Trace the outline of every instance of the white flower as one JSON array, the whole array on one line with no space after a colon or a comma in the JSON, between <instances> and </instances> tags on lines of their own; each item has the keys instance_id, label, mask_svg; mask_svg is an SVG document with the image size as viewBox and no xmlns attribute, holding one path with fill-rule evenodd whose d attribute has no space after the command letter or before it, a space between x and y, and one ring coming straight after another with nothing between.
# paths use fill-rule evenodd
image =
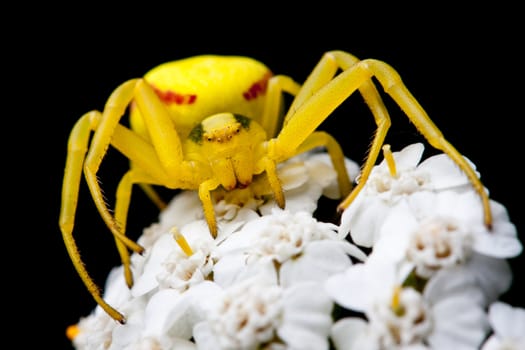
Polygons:
<instances>
[{"instance_id":1,"label":"white flower","mask_svg":"<svg viewBox=\"0 0 525 350\"><path fill-rule=\"evenodd\" d=\"M436 349L474 349L481 343L488 331L488 323L483 305L484 297L475 280L465 269L453 269L441 271L432 278L421 293L409 286L402 287L407 276L402 274L387 260L383 260L373 253L365 263L352 265L343 273L332 276L325 282L325 289L337 304L347 309L363 313L368 322L364 323L357 320L336 324L332 331L335 343L359 349L396 349L423 348L424 343ZM354 339L346 339L345 333L354 337L358 329L360 334Z\"/></svg>"},{"instance_id":2,"label":"white flower","mask_svg":"<svg viewBox=\"0 0 525 350\"><path fill-rule=\"evenodd\" d=\"M257 283L250 280L246 280L225 291L218 303L207 312L207 322L197 324L194 334L197 344L204 349L255 349L261 344L271 342L275 335L275 331L280 322L280 316L282 312L282 289L276 285L267 285L263 283ZM206 334L205 338L202 334Z\"/></svg>"},{"instance_id":3,"label":"white flower","mask_svg":"<svg viewBox=\"0 0 525 350\"><path fill-rule=\"evenodd\" d=\"M493 332L481 348L483 350L521 350L525 349L525 309L518 307L514 307L506 303L497 301L490 305L489 312L489 321L492 327Z\"/></svg>"},{"instance_id":4,"label":"white flower","mask_svg":"<svg viewBox=\"0 0 525 350\"><path fill-rule=\"evenodd\" d=\"M244 280L225 289L220 298L210 305L206 313L208 319L196 325L193 331L195 341L199 349L235 349L244 350L264 348L303 349L321 350L328 349L328 333L332 322L330 314L332 307L331 301L322 293L317 294L315 299L310 298L312 289L317 285L313 283L302 283L287 289L257 278Z\"/></svg>"},{"instance_id":5,"label":"white flower","mask_svg":"<svg viewBox=\"0 0 525 350\"><path fill-rule=\"evenodd\" d=\"M151 292L154 288L176 288L181 290L185 290L191 285L201 282L212 271L212 261L209 257L215 247L215 241L209 233L207 226L203 221L199 220L192 223L188 224L181 228L180 233L187 241L189 246L195 253L189 256L184 252L175 239L173 232L176 228L166 232L160 236L151 249L146 252L145 257L142 274L137 278L132 288L132 292L135 297Z\"/></svg>"},{"instance_id":6,"label":"white flower","mask_svg":"<svg viewBox=\"0 0 525 350\"><path fill-rule=\"evenodd\" d=\"M522 245L503 205L490 199L493 220L491 231L484 224L481 201L465 175L448 156L441 154L422 161L423 144L414 144L394 154L384 153L388 160L373 168L371 176L351 206L344 212L339 226L317 219L319 197L339 198L337 177L328 154L311 152L297 156L277 166L286 201L285 209L278 208L265 175L257 175L250 186L229 191L217 190L212 192L218 227L218 237L211 237L197 191L180 192L160 214L159 221L146 228L138 241L146 248L144 255L131 254L131 267L135 281L131 290L126 286L122 266L113 269L106 282L104 299L127 317L125 325L114 321L98 306L70 330L73 346L83 350L222 350L362 350L521 349L525 324L525 310L496 301L511 286L512 274L507 260L522 253ZM350 178L355 178L359 169L355 163L345 159Z\"/></svg>"},{"instance_id":7,"label":"white flower","mask_svg":"<svg viewBox=\"0 0 525 350\"><path fill-rule=\"evenodd\" d=\"M380 232L380 238L374 246L374 251L386 258L391 259L391 263L405 266L405 270L415 268L415 273L426 280L441 269L461 265L470 270L473 275L477 277L479 285L486 293L488 302L493 301L510 287L512 275L505 258L517 256L522 250L522 243L518 240L515 226L511 223L504 207L491 199L490 203L493 216L492 230L489 231L483 222L481 202L476 192L472 190L463 192L445 191L437 193L423 192L414 194L391 210L384 222Z\"/></svg>"},{"instance_id":8,"label":"white flower","mask_svg":"<svg viewBox=\"0 0 525 350\"><path fill-rule=\"evenodd\" d=\"M447 155L441 154L430 157L420 163L424 148L423 144L417 143L405 147L402 151L393 153L396 169L396 174L392 175L385 160L373 168L367 182L354 201L343 213L339 230L343 234L350 232L353 241L360 246L371 247L379 238L383 221L387 216L389 211L407 197L419 192L428 191L458 190L469 186L470 184L467 177Z\"/></svg>"},{"instance_id":9,"label":"white flower","mask_svg":"<svg viewBox=\"0 0 525 350\"><path fill-rule=\"evenodd\" d=\"M309 280L321 281L331 274L345 270L351 263L349 255L362 259L366 259L366 255L356 247L348 242L340 239L336 232L336 225L318 221L306 212L293 213L288 211L274 208L271 214L252 221L244 226L242 230L232 235L216 249L218 260L214 268L214 278L220 285L225 286L258 273L268 276L274 276L276 283L287 286L298 281Z\"/></svg>"}]
</instances>

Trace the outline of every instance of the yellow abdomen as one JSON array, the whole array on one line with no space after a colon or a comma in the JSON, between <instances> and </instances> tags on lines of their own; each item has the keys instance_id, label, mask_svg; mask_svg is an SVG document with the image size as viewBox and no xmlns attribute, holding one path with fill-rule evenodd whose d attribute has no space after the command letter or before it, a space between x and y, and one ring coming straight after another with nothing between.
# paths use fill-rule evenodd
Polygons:
<instances>
[{"instance_id":1,"label":"yellow abdomen","mask_svg":"<svg viewBox=\"0 0 525 350\"><path fill-rule=\"evenodd\" d=\"M258 121L263 111L264 99L268 80L272 74L268 67L256 60L247 57L235 56L203 55L161 64L144 75L145 80L153 86L157 94L167 107L173 120L176 129L182 139L186 139L192 128L208 116L218 113L227 112L239 114ZM131 126L138 132L148 137L139 112L134 108L131 113Z\"/></svg>"}]
</instances>

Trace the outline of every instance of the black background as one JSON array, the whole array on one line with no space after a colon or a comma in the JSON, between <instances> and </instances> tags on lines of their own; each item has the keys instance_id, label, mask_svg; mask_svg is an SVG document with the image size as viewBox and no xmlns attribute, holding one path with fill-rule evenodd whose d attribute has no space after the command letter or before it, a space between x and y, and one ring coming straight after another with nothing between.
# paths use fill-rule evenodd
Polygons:
<instances>
[{"instance_id":1,"label":"black background","mask_svg":"<svg viewBox=\"0 0 525 350\"><path fill-rule=\"evenodd\" d=\"M514 10L509 8L487 8L461 13L454 9L414 9L411 16L379 18L372 9L324 7L309 14L282 13L279 8L258 9L229 15L217 9L212 20L204 15L200 8L164 10L153 5L131 15L114 14L80 5L77 9L32 9L45 11L36 22L25 17L7 32L8 50L5 75L14 78L4 89L9 91L3 102L8 114L4 135L5 175L4 185L10 206L6 219L14 221L4 235L17 242L9 245L4 258L8 263L5 286L15 298L13 329L27 336L23 341L34 340L56 349L70 347L63 330L94 309L95 304L77 275L66 253L58 226L61 184L69 132L77 119L91 109L102 109L106 99L116 86L128 79L138 77L162 62L205 53L247 55L263 61L277 74L286 74L302 82L325 51L337 49L347 51L361 58L376 58L391 64L400 74L406 84L450 142L475 163L493 199L506 206L522 240L524 236L522 207L523 185L522 166L523 68L522 40L519 26L513 19ZM83 182L74 233L88 270L101 286L109 270L119 262L112 238L95 209L86 187ZM373 119L359 97L352 98L321 126L332 133L341 143L350 158L361 162L374 131ZM157 220L157 211L139 190L132 197L128 234L137 238L142 228ZM388 140L396 150L409 143L424 140L387 98L393 121ZM128 162L110 151L99 174L110 203L115 187ZM524 258L511 259L515 277L513 288L502 299L523 307L522 266Z\"/></svg>"}]
</instances>

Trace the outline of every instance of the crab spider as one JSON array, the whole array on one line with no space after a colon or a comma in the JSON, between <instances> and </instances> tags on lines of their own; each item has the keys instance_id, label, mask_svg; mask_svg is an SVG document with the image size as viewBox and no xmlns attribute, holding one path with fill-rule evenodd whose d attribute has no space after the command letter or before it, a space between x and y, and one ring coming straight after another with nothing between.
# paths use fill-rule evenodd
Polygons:
<instances>
[{"instance_id":1,"label":"crab spider","mask_svg":"<svg viewBox=\"0 0 525 350\"><path fill-rule=\"evenodd\" d=\"M133 185L138 184L160 209L165 205L152 187L158 185L172 189L197 190L210 232L215 237L218 230L211 193L219 188L228 191L249 185L255 176L266 176L277 204L284 209L285 200L276 169L278 164L296 155L318 147L325 147L337 172L342 201L337 208L341 211L350 205L366 182L377 159L391 122L389 115L372 78L376 79L431 145L447 154L464 172L482 199L485 224L490 228L492 221L488 196L475 172L462 156L445 138L404 84L396 71L386 63L373 59L360 60L346 52L332 51L324 54L302 86L283 74L274 76L264 64L247 57L203 55L163 64L150 71L142 78L128 80L116 88L107 101L102 112L94 110L83 115L74 126L70 134L64 176L59 224L68 253L79 275L96 302L115 320L125 323L125 316L104 301L97 286L89 275L82 261L73 236L73 229L80 182L83 173L96 207L113 235L123 264L126 282L131 288L133 281L130 266L130 251L142 253L143 248L125 235L127 216ZM327 133L315 129L356 90L360 92L374 117L377 129L361 173L361 182L353 189L345 168L343 151L335 139ZM130 160L130 168L121 179L117 189L114 215L104 200L97 173L109 146L114 147ZM295 97L284 117L280 114L284 92ZM130 129L119 122L129 106L130 112Z\"/></svg>"}]
</instances>

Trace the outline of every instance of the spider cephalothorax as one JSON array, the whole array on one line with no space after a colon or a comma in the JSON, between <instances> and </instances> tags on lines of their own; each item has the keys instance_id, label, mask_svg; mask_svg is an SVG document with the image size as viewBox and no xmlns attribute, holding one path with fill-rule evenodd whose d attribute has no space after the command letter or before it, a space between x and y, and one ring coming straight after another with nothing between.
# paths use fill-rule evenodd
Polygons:
<instances>
[{"instance_id":1,"label":"spider cephalothorax","mask_svg":"<svg viewBox=\"0 0 525 350\"><path fill-rule=\"evenodd\" d=\"M255 176L264 176L278 205L284 208L285 200L277 172L278 164L298 154L320 147L327 149L337 174L342 200L339 210L347 208L365 184L378 157L390 124L390 118L372 78L375 78L432 146L445 152L463 170L482 199L486 225L490 227L492 221L487 194L472 167L444 137L402 82L396 71L384 62L372 59L361 60L343 51L332 51L324 54L302 86L284 75L273 75L264 64L248 57L204 55L163 64L150 71L143 78L127 80L113 91L102 112L90 111L78 120L70 134L63 186L60 226L67 250L78 273L98 304L114 319L124 323L124 316L104 301L82 262L72 235L81 176L83 172L98 211L114 236L124 269L127 285L132 286L129 251L142 252L143 248L125 236L127 216L133 184L139 185L161 209L164 205L152 186L161 186L173 189L197 190L211 235L216 236L218 230L211 193L215 191L230 191L249 186ZM377 129L360 176L360 182L353 190L346 170L343 153L337 141L327 133L315 129L356 90L360 92L375 118ZM130 160L130 168L121 179L117 190L114 214L107 206L96 174L110 145ZM293 102L283 115L283 92L293 95ZM119 122L130 105L130 128Z\"/></svg>"}]
</instances>

